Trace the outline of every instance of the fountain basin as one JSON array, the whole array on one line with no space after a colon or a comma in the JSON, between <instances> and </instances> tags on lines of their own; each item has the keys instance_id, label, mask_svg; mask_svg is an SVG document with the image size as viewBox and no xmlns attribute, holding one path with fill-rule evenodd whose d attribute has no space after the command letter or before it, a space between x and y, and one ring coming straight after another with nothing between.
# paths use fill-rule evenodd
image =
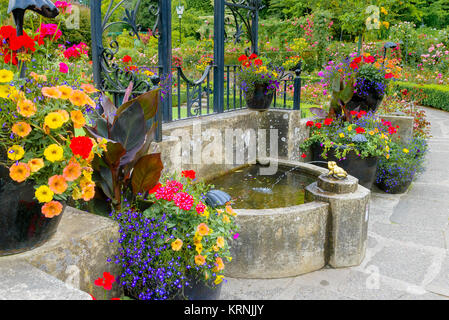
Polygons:
<instances>
[{"instance_id":1,"label":"fountain basin","mask_svg":"<svg viewBox=\"0 0 449 320\"><path fill-rule=\"evenodd\" d=\"M328 264L333 267L344 267L360 264L364 256L366 247L366 236L369 190L358 185L357 179L350 177L345 181L334 181L326 178L327 170L317 166L293 161L277 160L270 159L269 162L276 161L278 166L294 168L303 175L312 176L316 180L305 188L305 203L283 207L258 209L248 208L235 209L237 216L237 222L240 227L239 238L232 243L231 254L234 260L225 267L225 275L234 278L278 278L295 276L321 269ZM264 159L263 164L268 160Z\"/></svg>"}]
</instances>

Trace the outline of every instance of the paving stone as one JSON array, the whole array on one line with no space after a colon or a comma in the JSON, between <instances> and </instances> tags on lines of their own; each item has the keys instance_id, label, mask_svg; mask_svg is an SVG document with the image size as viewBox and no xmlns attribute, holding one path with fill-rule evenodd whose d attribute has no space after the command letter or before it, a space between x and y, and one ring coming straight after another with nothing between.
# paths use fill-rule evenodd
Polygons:
<instances>
[{"instance_id":1,"label":"paving stone","mask_svg":"<svg viewBox=\"0 0 449 320\"><path fill-rule=\"evenodd\" d=\"M389 223L373 222L370 226L370 232L374 233L383 237L397 240L405 242L409 242L419 244L424 246L428 246L442 248L446 248L444 233L443 231L433 230L426 230L421 228L417 226L409 226Z\"/></svg>"},{"instance_id":2,"label":"paving stone","mask_svg":"<svg viewBox=\"0 0 449 320\"><path fill-rule=\"evenodd\" d=\"M385 276L415 285L421 285L433 261L434 253L428 251L420 248L401 246L393 242L391 245L383 247L379 252L375 253L365 268L377 268L381 275Z\"/></svg>"},{"instance_id":3,"label":"paving stone","mask_svg":"<svg viewBox=\"0 0 449 320\"><path fill-rule=\"evenodd\" d=\"M401 201L395 209L390 219L395 223L413 226L418 226L423 229L443 230L449 224L449 207L445 206L440 201L425 201L408 197Z\"/></svg>"},{"instance_id":4,"label":"paving stone","mask_svg":"<svg viewBox=\"0 0 449 320\"><path fill-rule=\"evenodd\" d=\"M0 300L92 300L89 294L74 288L25 262L17 261L8 261L0 259Z\"/></svg>"},{"instance_id":5,"label":"paving stone","mask_svg":"<svg viewBox=\"0 0 449 320\"><path fill-rule=\"evenodd\" d=\"M430 293L420 294L405 294L398 299L399 300L449 300L449 297L444 296L436 294L429 292Z\"/></svg>"},{"instance_id":6,"label":"paving stone","mask_svg":"<svg viewBox=\"0 0 449 320\"><path fill-rule=\"evenodd\" d=\"M432 183L431 184L427 183L423 183L415 182L408 191L407 196L404 200L411 198L412 199L422 199L426 201L431 200L439 201L449 203L449 198L442 197L442 193L443 194L449 195L449 185L444 185Z\"/></svg>"},{"instance_id":7,"label":"paving stone","mask_svg":"<svg viewBox=\"0 0 449 320\"><path fill-rule=\"evenodd\" d=\"M443 263L439 274L435 277L433 281L429 283L426 287L426 290L430 291L430 292L449 297L449 255L446 255L445 259Z\"/></svg>"},{"instance_id":8,"label":"paving stone","mask_svg":"<svg viewBox=\"0 0 449 320\"><path fill-rule=\"evenodd\" d=\"M227 282L223 284L221 295L221 299L227 299L231 297L234 299L245 300L278 300L281 295L294 279L295 278L266 279L246 279L226 278Z\"/></svg>"}]
</instances>

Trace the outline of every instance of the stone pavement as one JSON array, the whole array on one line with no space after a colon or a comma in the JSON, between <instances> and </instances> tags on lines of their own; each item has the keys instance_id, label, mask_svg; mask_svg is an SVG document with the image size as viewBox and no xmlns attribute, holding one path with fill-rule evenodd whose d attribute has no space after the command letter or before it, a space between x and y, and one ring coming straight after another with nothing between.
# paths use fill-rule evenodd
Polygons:
<instances>
[{"instance_id":1,"label":"stone pavement","mask_svg":"<svg viewBox=\"0 0 449 320\"><path fill-rule=\"evenodd\" d=\"M304 299L314 300L339 299L370 299L406 299L410 300L433 299L449 299L449 113L435 109L425 108L428 118L432 125L432 137L429 141L429 151L427 157L427 169L412 185L407 194L393 195L374 190L371 197L368 245L366 256L362 264L356 267L340 269L326 268L315 272L292 278L274 279L228 279L223 288L221 298L233 300L245 299L249 300Z\"/></svg>"}]
</instances>

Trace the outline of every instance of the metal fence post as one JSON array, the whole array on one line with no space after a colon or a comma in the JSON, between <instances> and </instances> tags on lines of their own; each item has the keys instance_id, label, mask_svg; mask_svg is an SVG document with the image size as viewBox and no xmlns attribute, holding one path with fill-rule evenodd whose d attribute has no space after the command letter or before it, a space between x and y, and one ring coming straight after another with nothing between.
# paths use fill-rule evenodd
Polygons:
<instances>
[{"instance_id":1,"label":"metal fence post","mask_svg":"<svg viewBox=\"0 0 449 320\"><path fill-rule=\"evenodd\" d=\"M162 68L162 73L160 76L162 82L169 82L169 85L163 86L167 91L162 102L162 117L164 122L168 122L172 120L172 114L171 110L172 102L172 62L172 46L171 31L172 25L171 8L172 0L159 0L159 12L160 16L159 31L160 33L158 49L159 57L159 64Z\"/></svg>"},{"instance_id":2,"label":"metal fence post","mask_svg":"<svg viewBox=\"0 0 449 320\"><path fill-rule=\"evenodd\" d=\"M225 32L224 28L225 8L225 4L224 0L215 0L214 3L214 62L215 66L214 71L214 112L220 113L224 111L224 42Z\"/></svg>"},{"instance_id":3,"label":"metal fence post","mask_svg":"<svg viewBox=\"0 0 449 320\"><path fill-rule=\"evenodd\" d=\"M300 62L297 69L295 70L294 89L294 95L293 110L300 110L301 90L301 77L302 67L302 63Z\"/></svg>"},{"instance_id":4,"label":"metal fence post","mask_svg":"<svg viewBox=\"0 0 449 320\"><path fill-rule=\"evenodd\" d=\"M100 58L103 50L102 35L103 32L102 27L101 1L91 1L90 5L91 9L91 26L92 48L92 60L93 76L94 82L97 88L101 88L102 81L101 70L101 63Z\"/></svg>"},{"instance_id":5,"label":"metal fence post","mask_svg":"<svg viewBox=\"0 0 449 320\"><path fill-rule=\"evenodd\" d=\"M252 42L252 47L253 53L257 54L258 55L259 54L258 45L258 32L259 14L260 0L256 0L254 6L255 4L253 15L251 28L252 36L253 44Z\"/></svg>"}]
</instances>

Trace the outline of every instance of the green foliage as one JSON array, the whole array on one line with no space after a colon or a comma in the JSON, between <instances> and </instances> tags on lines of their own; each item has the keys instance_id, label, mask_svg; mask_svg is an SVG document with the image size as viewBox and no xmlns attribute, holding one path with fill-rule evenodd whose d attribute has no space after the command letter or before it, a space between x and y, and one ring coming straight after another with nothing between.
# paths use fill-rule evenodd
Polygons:
<instances>
[{"instance_id":1,"label":"green foliage","mask_svg":"<svg viewBox=\"0 0 449 320\"><path fill-rule=\"evenodd\" d=\"M396 82L396 87L398 91L403 91L401 90L406 89L411 92L423 91L424 97L421 101L422 105L429 106L447 111L449 111L449 85L427 84L417 84L402 82Z\"/></svg>"},{"instance_id":2,"label":"green foliage","mask_svg":"<svg viewBox=\"0 0 449 320\"><path fill-rule=\"evenodd\" d=\"M200 11L205 14L213 14L214 12L214 8L213 3L212 1L202 0L186 0L186 6L188 9L192 9L196 11L196 12ZM172 2L177 3L177 1L175 0Z\"/></svg>"}]
</instances>

